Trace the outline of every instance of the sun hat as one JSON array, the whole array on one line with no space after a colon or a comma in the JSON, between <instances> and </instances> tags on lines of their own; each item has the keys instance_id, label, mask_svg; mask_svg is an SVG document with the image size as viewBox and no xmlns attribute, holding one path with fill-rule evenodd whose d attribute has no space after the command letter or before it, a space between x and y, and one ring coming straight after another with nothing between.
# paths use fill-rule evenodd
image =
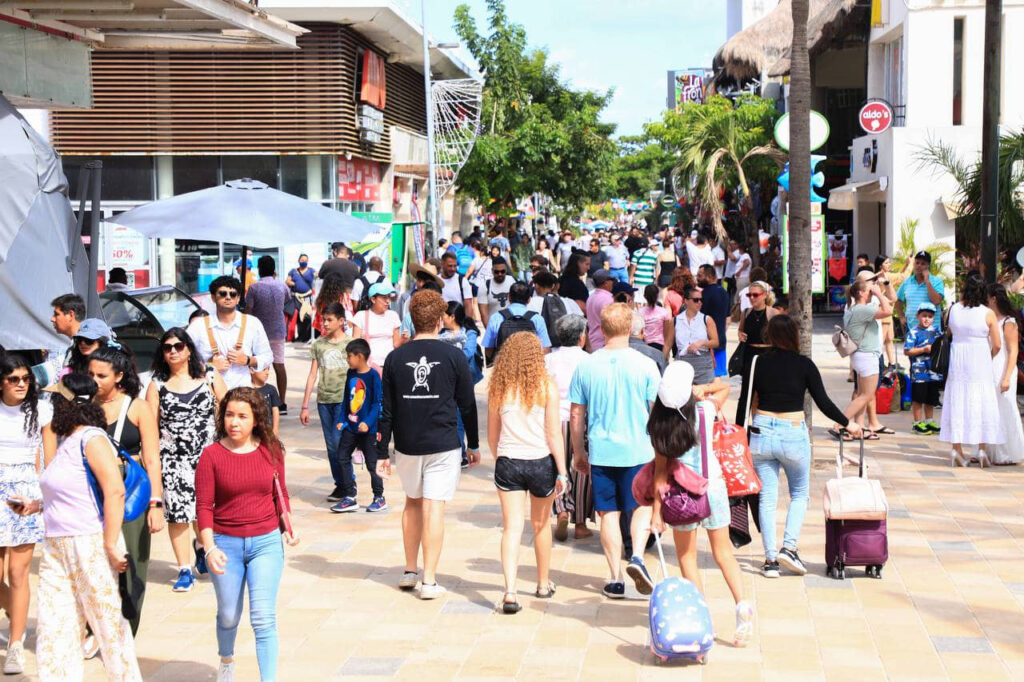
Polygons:
<instances>
[{"instance_id":1,"label":"sun hat","mask_svg":"<svg viewBox=\"0 0 1024 682\"><path fill-rule=\"evenodd\" d=\"M666 369L663 375L658 388L658 397L663 405L671 409L681 410L690 400L692 396L692 391L694 376L694 367L687 362L672 362Z\"/></svg>"}]
</instances>

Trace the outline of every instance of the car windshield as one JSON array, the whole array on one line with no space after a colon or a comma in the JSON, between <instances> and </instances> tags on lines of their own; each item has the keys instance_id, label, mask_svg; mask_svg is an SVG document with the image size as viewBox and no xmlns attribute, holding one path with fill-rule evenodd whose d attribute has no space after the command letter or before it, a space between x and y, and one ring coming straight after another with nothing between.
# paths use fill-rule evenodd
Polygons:
<instances>
[{"instance_id":1,"label":"car windshield","mask_svg":"<svg viewBox=\"0 0 1024 682\"><path fill-rule=\"evenodd\" d=\"M156 346L163 333L169 328L187 326L189 317L198 305L184 293L176 289L168 287L151 290L103 292L100 296L104 317L120 343L125 345L134 353L139 368L148 368L156 351Z\"/></svg>"},{"instance_id":2,"label":"car windshield","mask_svg":"<svg viewBox=\"0 0 1024 682\"><path fill-rule=\"evenodd\" d=\"M187 327L189 317L196 309L196 304L182 292L176 289L170 289L148 293L132 293L131 296L143 307L156 318L164 330L174 327Z\"/></svg>"}]
</instances>

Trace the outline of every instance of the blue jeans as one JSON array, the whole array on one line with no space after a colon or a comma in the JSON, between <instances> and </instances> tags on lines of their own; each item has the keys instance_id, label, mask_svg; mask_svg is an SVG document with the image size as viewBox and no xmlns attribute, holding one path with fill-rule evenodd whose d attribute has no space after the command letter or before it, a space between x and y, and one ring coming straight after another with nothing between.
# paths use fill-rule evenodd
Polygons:
<instances>
[{"instance_id":1,"label":"blue jeans","mask_svg":"<svg viewBox=\"0 0 1024 682\"><path fill-rule=\"evenodd\" d=\"M354 468L350 457L347 466L347 472L343 467L339 453L341 437L341 432L336 426L345 420L343 403L318 403L318 412L324 437L331 474L336 487L344 488L346 480L354 481Z\"/></svg>"},{"instance_id":2,"label":"blue jeans","mask_svg":"<svg viewBox=\"0 0 1024 682\"><path fill-rule=\"evenodd\" d=\"M728 361L725 347L714 350L715 366L715 377L728 377Z\"/></svg>"},{"instance_id":3,"label":"blue jeans","mask_svg":"<svg viewBox=\"0 0 1024 682\"><path fill-rule=\"evenodd\" d=\"M466 458L467 452L465 430L464 424L461 415L461 410L457 410L457 431L460 442L463 460Z\"/></svg>"},{"instance_id":4,"label":"blue jeans","mask_svg":"<svg viewBox=\"0 0 1024 682\"><path fill-rule=\"evenodd\" d=\"M759 518L766 559L775 560L777 556L775 517L779 492L779 466L785 471L789 488L790 502L786 519L783 547L796 550L808 503L811 453L809 436L806 426L802 421L796 426L792 421L757 415L753 419L753 427L759 429L760 433L751 433L750 447L755 470L762 483L762 489L759 495Z\"/></svg>"},{"instance_id":5,"label":"blue jeans","mask_svg":"<svg viewBox=\"0 0 1024 682\"><path fill-rule=\"evenodd\" d=\"M250 619L255 637L256 654L262 682L273 682L276 678L278 659L278 640L276 620L276 600L284 563L283 543L280 531L275 530L267 534L246 538L215 534L215 543L225 554L228 559L223 576L210 572L217 600L217 614L216 629L219 657L226 658L234 655L234 646L243 606L243 590L248 584Z\"/></svg>"},{"instance_id":6,"label":"blue jeans","mask_svg":"<svg viewBox=\"0 0 1024 682\"><path fill-rule=\"evenodd\" d=\"M612 278L624 283L629 283L628 268L611 268L609 273Z\"/></svg>"}]
</instances>

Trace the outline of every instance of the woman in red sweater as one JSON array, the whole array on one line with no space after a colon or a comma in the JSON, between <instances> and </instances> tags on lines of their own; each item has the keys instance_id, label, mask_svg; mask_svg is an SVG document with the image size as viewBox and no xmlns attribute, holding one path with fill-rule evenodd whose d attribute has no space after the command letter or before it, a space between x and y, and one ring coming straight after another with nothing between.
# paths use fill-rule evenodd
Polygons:
<instances>
[{"instance_id":1,"label":"woman in red sweater","mask_svg":"<svg viewBox=\"0 0 1024 682\"><path fill-rule=\"evenodd\" d=\"M283 446L273 433L262 395L253 388L240 387L229 391L219 406L217 426L219 440L203 450L196 472L196 503L199 528L217 599L217 634L220 663L217 682L233 682L234 665L233 660L234 644L241 615L244 586L248 585L251 624L255 635L257 659L262 682L276 681L278 646L276 622L276 600L284 562L282 539L290 545L296 545L299 539L291 533L288 494L285 482Z\"/></svg>"}]
</instances>

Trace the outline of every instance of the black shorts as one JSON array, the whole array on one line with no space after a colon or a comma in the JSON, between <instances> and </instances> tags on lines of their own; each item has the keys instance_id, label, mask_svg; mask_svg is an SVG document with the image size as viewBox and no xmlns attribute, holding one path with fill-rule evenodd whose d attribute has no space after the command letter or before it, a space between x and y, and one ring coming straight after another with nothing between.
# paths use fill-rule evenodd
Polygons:
<instances>
[{"instance_id":1,"label":"black shorts","mask_svg":"<svg viewBox=\"0 0 1024 682\"><path fill-rule=\"evenodd\" d=\"M915 382L911 384L911 402L931 406L937 406L939 402L940 383L935 381L929 381L927 382Z\"/></svg>"},{"instance_id":2,"label":"black shorts","mask_svg":"<svg viewBox=\"0 0 1024 682\"><path fill-rule=\"evenodd\" d=\"M532 496L542 498L552 495L554 491L557 474L557 469L553 456L549 455L541 459L533 460L513 459L506 457L498 457L494 472L494 481L497 488L504 491L528 491Z\"/></svg>"}]
</instances>

